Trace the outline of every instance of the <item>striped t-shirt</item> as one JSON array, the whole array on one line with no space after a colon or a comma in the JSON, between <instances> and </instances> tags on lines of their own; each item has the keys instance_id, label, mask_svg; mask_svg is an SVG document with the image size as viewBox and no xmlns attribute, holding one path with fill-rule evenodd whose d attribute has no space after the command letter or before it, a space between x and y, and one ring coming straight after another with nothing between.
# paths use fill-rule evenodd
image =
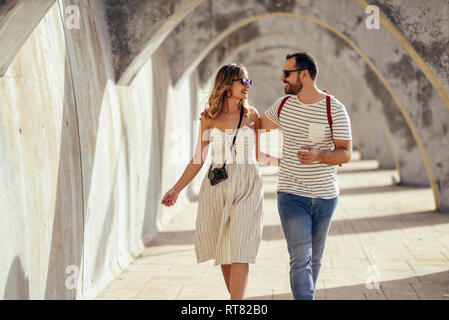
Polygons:
<instances>
[{"instance_id":1,"label":"striped t-shirt","mask_svg":"<svg viewBox=\"0 0 449 320\"><path fill-rule=\"evenodd\" d=\"M301 146L312 146L320 150L329 151L335 148L327 118L326 105L326 97L315 104L304 104L298 100L296 95L291 95L284 105L278 119L278 108L284 97L278 99L265 113L268 118L278 125L283 135L283 156L281 160L278 182L278 192L283 192L313 198L331 199L339 195L339 190L337 182L337 166L316 162L309 164L301 164L298 159L297 154ZM331 112L333 123L333 139L352 140L350 121L344 105L331 95Z\"/></svg>"}]
</instances>

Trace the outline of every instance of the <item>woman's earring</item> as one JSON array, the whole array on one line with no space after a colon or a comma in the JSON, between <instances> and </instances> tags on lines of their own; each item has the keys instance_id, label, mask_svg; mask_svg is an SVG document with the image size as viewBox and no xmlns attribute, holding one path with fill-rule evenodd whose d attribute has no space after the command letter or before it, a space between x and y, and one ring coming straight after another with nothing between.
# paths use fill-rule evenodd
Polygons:
<instances>
[{"instance_id":1,"label":"woman's earring","mask_svg":"<svg viewBox=\"0 0 449 320\"><path fill-rule=\"evenodd\" d=\"M230 91L228 89L226 95L227 98L231 98L232 97L232 93L228 92ZM229 97L228 94L228 93L230 93Z\"/></svg>"}]
</instances>

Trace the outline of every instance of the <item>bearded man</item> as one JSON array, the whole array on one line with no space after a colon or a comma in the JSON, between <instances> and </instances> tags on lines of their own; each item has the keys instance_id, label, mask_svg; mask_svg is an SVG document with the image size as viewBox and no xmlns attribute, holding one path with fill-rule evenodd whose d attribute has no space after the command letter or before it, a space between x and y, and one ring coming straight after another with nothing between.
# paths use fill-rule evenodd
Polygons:
<instances>
[{"instance_id":1,"label":"bearded man","mask_svg":"<svg viewBox=\"0 0 449 320\"><path fill-rule=\"evenodd\" d=\"M313 300L315 296L315 288L321 264L325 243L332 217L337 205L339 190L337 182L337 166L350 161L352 150L352 136L349 116L344 105L326 92L317 88L316 83L318 68L314 57L306 52L299 52L287 55L281 80L285 85L285 96L278 99L260 118L261 128L267 131L279 128L283 135L283 157L277 162L280 167L278 180L277 197L278 209L290 257L290 283L294 299L306 299Z\"/></svg>"}]
</instances>

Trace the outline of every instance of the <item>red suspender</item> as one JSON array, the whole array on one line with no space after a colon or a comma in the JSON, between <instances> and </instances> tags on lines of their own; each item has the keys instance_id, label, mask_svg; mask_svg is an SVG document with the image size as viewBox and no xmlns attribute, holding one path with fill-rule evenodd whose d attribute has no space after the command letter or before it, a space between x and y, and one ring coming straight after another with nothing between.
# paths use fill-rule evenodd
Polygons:
<instances>
[{"instance_id":1,"label":"red suspender","mask_svg":"<svg viewBox=\"0 0 449 320\"><path fill-rule=\"evenodd\" d=\"M332 136L333 136L333 122L331 112L330 96L328 92L324 90L322 91L326 93L326 108L328 121L330 128Z\"/></svg>"},{"instance_id":2,"label":"red suspender","mask_svg":"<svg viewBox=\"0 0 449 320\"><path fill-rule=\"evenodd\" d=\"M291 96L286 96L282 101L280 105L279 106L277 116L278 114L278 118L280 118L280 114L281 110L283 107L285 103L289 98Z\"/></svg>"},{"instance_id":3,"label":"red suspender","mask_svg":"<svg viewBox=\"0 0 449 320\"><path fill-rule=\"evenodd\" d=\"M333 139L333 122L331 113L330 96L328 92L324 90L322 91L326 93L326 106L328 122L330 127L332 138L332 140L334 144L334 148L336 149L336 147L335 143ZM343 164L339 164L340 168L342 165Z\"/></svg>"}]
</instances>

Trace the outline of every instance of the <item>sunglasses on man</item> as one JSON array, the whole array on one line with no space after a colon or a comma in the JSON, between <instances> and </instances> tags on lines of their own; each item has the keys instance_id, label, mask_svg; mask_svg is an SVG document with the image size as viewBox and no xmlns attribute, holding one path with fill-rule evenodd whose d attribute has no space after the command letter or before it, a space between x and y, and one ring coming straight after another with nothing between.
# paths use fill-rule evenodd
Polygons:
<instances>
[{"instance_id":1,"label":"sunglasses on man","mask_svg":"<svg viewBox=\"0 0 449 320\"><path fill-rule=\"evenodd\" d=\"M291 72L294 72L306 70L306 68L299 68L301 69L289 70L283 70L282 72L284 77L287 78L288 78Z\"/></svg>"},{"instance_id":2,"label":"sunglasses on man","mask_svg":"<svg viewBox=\"0 0 449 320\"><path fill-rule=\"evenodd\" d=\"M252 85L252 83L253 81L244 77L243 78L237 79L233 79L232 82L236 81L240 81L244 87L245 86L248 85L246 84Z\"/></svg>"}]
</instances>

